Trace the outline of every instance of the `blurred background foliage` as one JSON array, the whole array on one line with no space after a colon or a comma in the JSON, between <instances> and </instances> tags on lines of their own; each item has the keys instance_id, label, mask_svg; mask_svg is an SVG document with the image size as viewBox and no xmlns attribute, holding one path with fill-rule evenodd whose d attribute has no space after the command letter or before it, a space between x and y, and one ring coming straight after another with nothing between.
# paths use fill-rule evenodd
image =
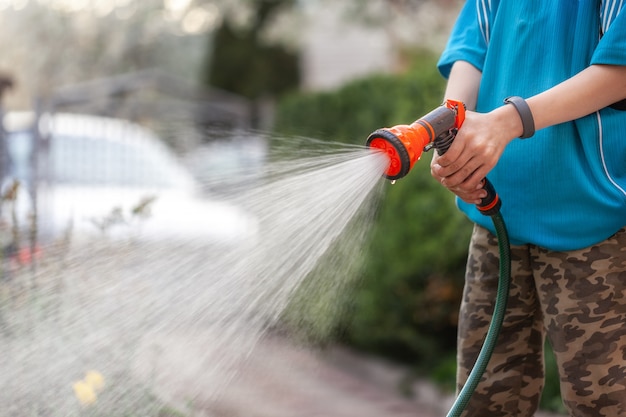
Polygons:
<instances>
[{"instance_id":1,"label":"blurred background foliage","mask_svg":"<svg viewBox=\"0 0 626 417\"><path fill-rule=\"evenodd\" d=\"M12 107L26 108L31 106L33 99L51 94L60 86L151 68L156 68L204 85L208 82L250 96L291 87L296 83L302 84L302 72L311 67L313 58L302 59L302 52L311 46L311 38L326 30L330 20L339 27L328 30L332 45L315 45L326 50L343 44L344 38L362 40L352 45L361 58L368 49L375 48L380 55L377 67L402 67L402 54L396 54L394 50L411 44L440 49L462 0L351 0L343 2L328 0L30 0L0 0L0 43L3 53L0 57L0 73L13 76L17 86L7 103ZM258 75L246 75L236 84L225 84L220 73L228 67ZM326 62L323 66L344 76L340 62ZM238 49L214 51L214 47L219 49L228 37ZM367 73L372 67L370 62L360 68L360 73ZM353 51L344 51L344 57L354 56ZM269 77L274 79L264 87L263 80ZM317 88L314 81L307 88ZM366 36L368 32L377 34L373 37ZM297 62L298 72L292 71ZM282 85L271 88L272 83Z\"/></svg>"},{"instance_id":2,"label":"blurred background foliage","mask_svg":"<svg viewBox=\"0 0 626 417\"><path fill-rule=\"evenodd\" d=\"M368 135L377 128L411 122L440 104L443 96L444 80L436 69L436 55L427 49L404 51L405 59L411 62L409 69L399 74L375 74L349 82L337 89L318 92L301 92L283 97L278 103L275 119L275 128L280 133L288 135L301 135L354 144L363 145Z\"/></svg>"},{"instance_id":3,"label":"blurred background foliage","mask_svg":"<svg viewBox=\"0 0 626 417\"><path fill-rule=\"evenodd\" d=\"M263 35L266 28L274 22L273 18L285 10L293 8L295 0L259 0L253 4L254 12L249 24L244 27L238 26L230 20L225 20L217 30L212 41L212 53L205 56L204 71L200 74L206 86L217 87L253 99L269 96L279 95L287 91L296 89L299 85L299 58L297 52L284 45L265 41Z\"/></svg>"}]
</instances>

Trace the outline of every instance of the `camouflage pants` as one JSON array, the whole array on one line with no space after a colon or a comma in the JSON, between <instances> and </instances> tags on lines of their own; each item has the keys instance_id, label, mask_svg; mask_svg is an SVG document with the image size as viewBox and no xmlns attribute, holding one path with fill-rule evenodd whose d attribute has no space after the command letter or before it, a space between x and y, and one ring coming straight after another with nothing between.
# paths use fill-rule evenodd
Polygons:
<instances>
[{"instance_id":1,"label":"camouflage pants","mask_svg":"<svg viewBox=\"0 0 626 417\"><path fill-rule=\"evenodd\" d=\"M552 346L557 360L562 397L571 417L626 416L626 228L605 241L585 249L569 252L549 251L533 245L513 246L511 255L512 269L510 297L498 343L484 376L463 414L468 417L532 416L537 409L544 383L543 350L545 335ZM478 354L491 319L499 276L497 239L485 229L475 226L467 266L465 288L460 312L457 383L460 388L464 384Z\"/></svg>"}]
</instances>

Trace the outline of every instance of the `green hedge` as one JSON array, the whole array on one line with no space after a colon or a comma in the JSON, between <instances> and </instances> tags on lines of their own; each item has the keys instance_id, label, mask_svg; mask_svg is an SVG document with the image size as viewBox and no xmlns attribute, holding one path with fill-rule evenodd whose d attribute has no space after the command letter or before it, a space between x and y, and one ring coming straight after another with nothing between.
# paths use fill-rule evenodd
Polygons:
<instances>
[{"instance_id":1,"label":"green hedge","mask_svg":"<svg viewBox=\"0 0 626 417\"><path fill-rule=\"evenodd\" d=\"M428 161L422 161L409 176L389 188L379 212L378 220L374 228L362 277L354 293L351 312L345 324L345 331L349 341L358 347L408 362L424 365L430 364L439 359L441 354L455 349L456 325L471 225L456 209L451 194L430 178Z\"/></svg>"},{"instance_id":2,"label":"green hedge","mask_svg":"<svg viewBox=\"0 0 626 417\"><path fill-rule=\"evenodd\" d=\"M363 144L367 135L377 128L410 122L441 104L443 93L443 80L436 70L434 57L426 56L406 74L400 76L376 75L352 82L337 91L292 94L282 99L278 105L275 123L277 131L283 134L307 136L326 140L357 144Z\"/></svg>"}]
</instances>

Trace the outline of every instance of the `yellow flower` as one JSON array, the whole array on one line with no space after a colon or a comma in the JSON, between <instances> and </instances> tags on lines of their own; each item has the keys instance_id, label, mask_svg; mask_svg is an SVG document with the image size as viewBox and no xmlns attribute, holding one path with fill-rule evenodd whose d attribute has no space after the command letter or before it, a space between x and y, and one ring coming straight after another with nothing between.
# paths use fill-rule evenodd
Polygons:
<instances>
[{"instance_id":1,"label":"yellow flower","mask_svg":"<svg viewBox=\"0 0 626 417\"><path fill-rule=\"evenodd\" d=\"M96 402L97 397L92 386L83 380L81 380L75 383L74 383L73 387L75 395L82 405L90 405Z\"/></svg>"},{"instance_id":2,"label":"yellow flower","mask_svg":"<svg viewBox=\"0 0 626 417\"><path fill-rule=\"evenodd\" d=\"M73 384L73 387L75 395L81 404L86 405L91 405L95 403L97 399L97 393L101 391L105 384L102 374L96 371L88 371L86 374L84 379Z\"/></svg>"},{"instance_id":3,"label":"yellow flower","mask_svg":"<svg viewBox=\"0 0 626 417\"><path fill-rule=\"evenodd\" d=\"M105 384L102 374L96 371L90 371L86 373L84 380L95 392L100 392Z\"/></svg>"}]
</instances>

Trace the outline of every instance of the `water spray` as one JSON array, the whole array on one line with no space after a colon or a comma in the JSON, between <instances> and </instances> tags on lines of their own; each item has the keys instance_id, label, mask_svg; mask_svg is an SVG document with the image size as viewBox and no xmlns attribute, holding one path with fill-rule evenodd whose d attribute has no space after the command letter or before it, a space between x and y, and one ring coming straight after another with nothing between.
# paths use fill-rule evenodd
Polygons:
<instances>
[{"instance_id":1,"label":"water spray","mask_svg":"<svg viewBox=\"0 0 626 417\"><path fill-rule=\"evenodd\" d=\"M399 125L374 131L367 139L366 145L385 153L389 159L389 165L383 176L393 182L407 175L424 152L435 149L441 156L449 149L465 119L465 104L459 101L446 100L443 104L409 125ZM494 308L494 313L483 345L466 383L459 393L447 417L459 417L467 405L485 370L495 347L498 335L502 325L510 286L510 244L505 224L500 213L501 201L492 184L484 177L483 188L488 193L477 206L478 210L492 219L498 240L500 259L500 276Z\"/></svg>"}]
</instances>

